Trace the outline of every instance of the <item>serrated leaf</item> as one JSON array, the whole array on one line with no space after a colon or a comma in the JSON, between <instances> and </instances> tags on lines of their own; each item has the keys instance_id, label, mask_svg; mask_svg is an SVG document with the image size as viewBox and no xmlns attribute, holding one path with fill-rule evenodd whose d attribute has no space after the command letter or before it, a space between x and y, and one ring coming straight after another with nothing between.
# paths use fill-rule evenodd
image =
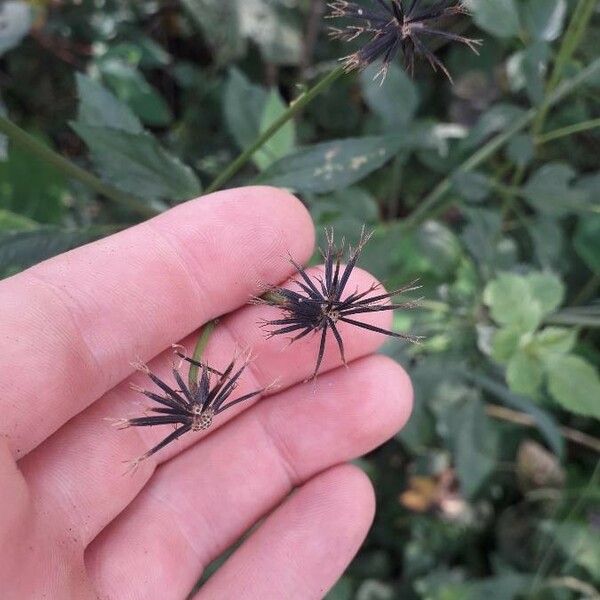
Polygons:
<instances>
[{"instance_id":1,"label":"serrated leaf","mask_svg":"<svg viewBox=\"0 0 600 600\"><path fill-rule=\"evenodd\" d=\"M541 322L543 314L541 304L532 295L531 288L525 278L511 273L503 273L495 280L488 284L484 291L484 301L490 308L491 315L496 322L502 325L509 325L524 332L536 330Z\"/></svg>"},{"instance_id":2,"label":"serrated leaf","mask_svg":"<svg viewBox=\"0 0 600 600\"><path fill-rule=\"evenodd\" d=\"M577 334L575 329L571 329L560 327L548 327L536 334L531 341L531 348L538 354L543 357L547 357L556 354L564 354L568 353L574 348L577 338Z\"/></svg>"},{"instance_id":3,"label":"serrated leaf","mask_svg":"<svg viewBox=\"0 0 600 600\"><path fill-rule=\"evenodd\" d=\"M172 200L187 200L198 196L201 191L200 183L192 170L164 149L153 136L146 132L139 134L133 134L123 131L90 126L76 122L71 125L89 147L93 160L104 179L120 189L145 200L167 199Z\"/></svg>"},{"instance_id":4,"label":"serrated leaf","mask_svg":"<svg viewBox=\"0 0 600 600\"><path fill-rule=\"evenodd\" d=\"M422 145L437 145L439 141L432 132L415 129L413 133L409 132L394 135L351 138L318 144L302 149L275 163L257 179L256 183L264 183L303 192L327 193L347 187L359 181L383 165L402 149L407 149Z\"/></svg>"},{"instance_id":5,"label":"serrated leaf","mask_svg":"<svg viewBox=\"0 0 600 600\"><path fill-rule=\"evenodd\" d=\"M506 363L516 352L519 346L523 333L517 329L510 327L503 327L495 332L492 342L492 357L498 362L502 364Z\"/></svg>"},{"instance_id":6,"label":"serrated leaf","mask_svg":"<svg viewBox=\"0 0 600 600\"><path fill-rule=\"evenodd\" d=\"M523 350L518 350L510 359L507 366L506 377L509 388L516 393L531 397L535 397L540 389L543 379L543 371L541 362L534 354Z\"/></svg>"},{"instance_id":7,"label":"serrated leaf","mask_svg":"<svg viewBox=\"0 0 600 600\"><path fill-rule=\"evenodd\" d=\"M542 167L531 176L522 191L523 195L534 208L545 214L560 216L588 210L587 202L589 195L587 191L574 188L572 184L576 174L572 167L564 163L548 163Z\"/></svg>"},{"instance_id":8,"label":"serrated leaf","mask_svg":"<svg viewBox=\"0 0 600 600\"><path fill-rule=\"evenodd\" d=\"M556 354L547 363L548 389L553 398L565 409L579 415L600 419L600 378L594 366L581 357L570 354L564 355Z\"/></svg>"},{"instance_id":9,"label":"serrated leaf","mask_svg":"<svg viewBox=\"0 0 600 600\"><path fill-rule=\"evenodd\" d=\"M293 120L289 120L276 134L272 136L262 148L254 155L253 160L260 169L264 170L272 164L290 154L294 148L296 139L295 125ZM273 88L268 95L264 106L260 126L260 134L265 131L286 111L287 107L283 101L278 91Z\"/></svg>"},{"instance_id":10,"label":"serrated leaf","mask_svg":"<svg viewBox=\"0 0 600 600\"><path fill-rule=\"evenodd\" d=\"M550 273L532 273L526 276L526 281L531 291L531 295L539 304L541 308L543 316L551 314L562 304L565 294L565 287L560 278Z\"/></svg>"},{"instance_id":11,"label":"serrated leaf","mask_svg":"<svg viewBox=\"0 0 600 600\"><path fill-rule=\"evenodd\" d=\"M131 133L140 133L144 130L139 120L130 108L124 103L119 100L108 90L98 82L83 74L76 73L76 83L79 97L78 122L94 127L105 127L122 130Z\"/></svg>"},{"instance_id":12,"label":"serrated leaf","mask_svg":"<svg viewBox=\"0 0 600 600\"><path fill-rule=\"evenodd\" d=\"M397 152L402 142L398 136L391 137L381 136L377 137L353 138L319 144L301 150L277 162L257 179L261 183L265 183L298 191L320 193L326 193L347 187L359 181L384 164Z\"/></svg>"}]
</instances>

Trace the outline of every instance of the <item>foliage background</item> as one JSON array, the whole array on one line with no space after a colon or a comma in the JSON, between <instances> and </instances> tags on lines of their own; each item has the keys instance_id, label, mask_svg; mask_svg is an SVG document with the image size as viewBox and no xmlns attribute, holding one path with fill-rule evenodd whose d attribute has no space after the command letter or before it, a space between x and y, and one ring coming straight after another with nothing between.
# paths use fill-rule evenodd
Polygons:
<instances>
[{"instance_id":1,"label":"foliage background","mask_svg":"<svg viewBox=\"0 0 600 600\"><path fill-rule=\"evenodd\" d=\"M412 81L397 64L382 87L372 81L373 71L341 78L271 140L229 185L262 182L289 187L302 197L319 225L330 225L353 241L363 223L376 230L363 264L391 286L419 277L424 285L422 310L396 316L397 328L428 336L419 347L390 342L385 351L403 363L414 378L417 402L412 422L397 438L360 462L376 483L379 509L375 525L361 553L329 597L336 600L432 599L600 598L599 350L600 218L600 70L584 71L599 60L600 10L591 0L468 0L474 16L457 23L457 29L485 40L480 57L457 45L438 49L455 78L455 86L420 64ZM50 256L115 231L197 194L244 148L349 49L326 38L322 2L306 0L77 0L9 0L0 4L0 111L39 140L117 188L102 195L0 135L0 275L7 276ZM547 103L561 83L584 73L584 82L551 107Z\"/></svg>"}]
</instances>

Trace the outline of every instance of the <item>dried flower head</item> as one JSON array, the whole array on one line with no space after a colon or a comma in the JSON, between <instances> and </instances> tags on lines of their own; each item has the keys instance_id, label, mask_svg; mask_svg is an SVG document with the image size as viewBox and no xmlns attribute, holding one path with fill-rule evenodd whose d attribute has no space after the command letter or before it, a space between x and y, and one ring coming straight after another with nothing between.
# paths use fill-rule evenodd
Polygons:
<instances>
[{"instance_id":1,"label":"dried flower head","mask_svg":"<svg viewBox=\"0 0 600 600\"><path fill-rule=\"evenodd\" d=\"M151 372L145 364L133 365L139 370L147 375L161 391L161 393L150 391L135 385L131 386L133 390L141 393L161 406L149 408L149 411L157 415L113 420L114 425L120 429L135 427L166 425L175 425L176 429L144 454L130 463L132 470L140 463L183 435L190 431L206 430L211 427L214 417L226 410L265 391L265 388L254 391L227 402L237 386L238 381L249 361L248 356L237 370L235 357L222 373L204 364L191 359L177 351L176 355L201 369L198 384L191 386L187 385L180 374L180 365L174 365L172 371L178 389L171 387ZM213 386L211 380L215 377L216 381Z\"/></svg>"},{"instance_id":2,"label":"dried flower head","mask_svg":"<svg viewBox=\"0 0 600 600\"><path fill-rule=\"evenodd\" d=\"M405 68L414 74L415 56L420 55L426 58L434 70L441 69L451 82L452 79L446 67L428 46L424 38L438 38L463 43L476 53L481 40L468 38L444 29L441 23L445 18L468 13L463 3L452 0L437 0L428 4L420 0L370 0L374 8L368 9L355 2L340 0L329 4L331 11L327 18L341 18L346 17L354 19L355 23L342 28L331 28L330 37L350 42L364 34L372 36L370 40L358 51L342 59L345 70L363 69L382 58L383 65L376 76L384 80L390 64L401 50L403 55Z\"/></svg>"},{"instance_id":3,"label":"dried flower head","mask_svg":"<svg viewBox=\"0 0 600 600\"><path fill-rule=\"evenodd\" d=\"M357 248L350 248L347 265L342 266L342 258L344 254L344 241L339 248L334 243L333 230L326 230L327 243L326 250L322 254L325 262L324 277L309 276L303 267L289 257L300 278L294 282L299 287L298 291L273 286L258 302L279 307L284 311L284 318L264 322L262 326L267 329L269 337L280 335L293 334L292 343L314 332L320 332L321 337L317 360L313 378L317 376L324 354L327 335L330 330L337 343L342 360L346 364L343 340L337 325L341 322L386 335L406 339L415 343L421 338L387 330L357 320L353 317L360 314L413 308L418 304L412 301L399 304L390 303L389 299L396 295L418 289L413 283L388 293L375 293L380 286L375 284L363 291L356 290L350 294L345 294L350 276L357 263L361 252L372 235L365 235L364 227Z\"/></svg>"}]
</instances>

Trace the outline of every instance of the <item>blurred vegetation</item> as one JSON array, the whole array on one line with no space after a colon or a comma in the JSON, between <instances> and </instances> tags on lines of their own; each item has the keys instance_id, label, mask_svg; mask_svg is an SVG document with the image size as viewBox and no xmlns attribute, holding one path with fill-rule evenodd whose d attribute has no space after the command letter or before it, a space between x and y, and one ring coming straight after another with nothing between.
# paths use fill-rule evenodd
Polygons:
<instances>
[{"instance_id":1,"label":"blurred vegetation","mask_svg":"<svg viewBox=\"0 0 600 600\"><path fill-rule=\"evenodd\" d=\"M437 49L455 79L455 86L420 63L413 80L396 64L383 86L372 82L373 70L339 79L272 138L228 186L260 182L291 188L305 201L318 225L332 225L352 242L364 224L376 231L362 263L390 286L421 278L423 309L396 316L396 327L428 338L419 347L390 342L385 351L405 365L415 381L416 403L412 422L398 437L360 462L376 483L379 507L375 525L361 553L329 596L330 600L600 599L600 394L598 328L600 321L600 119L600 10L596 0L468 0L474 15L455 24L462 32L485 39L480 57L455 44ZM198 194L308 87L335 67L337 58L349 53L349 46L326 39L322 2L306 0L31 0L0 3L0 111L34 138L0 138L0 274L6 276L53 255L118 230ZM31 152L38 141L102 180L84 182Z\"/></svg>"}]
</instances>

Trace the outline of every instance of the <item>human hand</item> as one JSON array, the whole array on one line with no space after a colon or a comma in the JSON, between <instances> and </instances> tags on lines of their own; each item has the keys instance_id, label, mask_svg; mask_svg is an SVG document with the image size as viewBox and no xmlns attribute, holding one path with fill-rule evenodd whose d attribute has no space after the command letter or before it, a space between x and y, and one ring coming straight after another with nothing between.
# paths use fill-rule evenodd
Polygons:
<instances>
[{"instance_id":1,"label":"human hand","mask_svg":"<svg viewBox=\"0 0 600 600\"><path fill-rule=\"evenodd\" d=\"M329 341L318 382L300 383L313 373L317 339L306 338L289 347L285 338L265 339L256 322L277 314L273 307L246 305L263 283L279 283L294 274L287 252L301 262L311 257L314 241L312 222L302 205L287 193L269 188L247 188L214 194L180 206L144 224L59 256L0 283L0 587L2 599L184 599L204 569L253 526L260 523L194 597L201 599L288 600L322 598L339 577L363 541L373 518L374 501L371 483L359 469L345 463L369 451L397 432L410 414L412 392L408 376L389 358L370 355L383 341L379 334L342 325L349 369L342 368L334 339ZM122 461L138 457L165 436L165 427L131 429L121 432L109 427L104 418L140 414L140 397L127 385L133 381L146 385L142 374L132 374L131 360L149 360L152 370L168 381L172 359L171 343L179 342L191 353L199 325L224 314L205 351L206 360L217 369L230 361L236 348L252 348L256 358L240 379L240 395L279 379L280 388L266 397L242 403L218 416L211 430L189 433L142 463L134 476L123 476ZM355 269L350 283L365 288L373 282L367 273ZM368 314L367 322L389 328L389 313Z\"/></svg>"}]
</instances>

